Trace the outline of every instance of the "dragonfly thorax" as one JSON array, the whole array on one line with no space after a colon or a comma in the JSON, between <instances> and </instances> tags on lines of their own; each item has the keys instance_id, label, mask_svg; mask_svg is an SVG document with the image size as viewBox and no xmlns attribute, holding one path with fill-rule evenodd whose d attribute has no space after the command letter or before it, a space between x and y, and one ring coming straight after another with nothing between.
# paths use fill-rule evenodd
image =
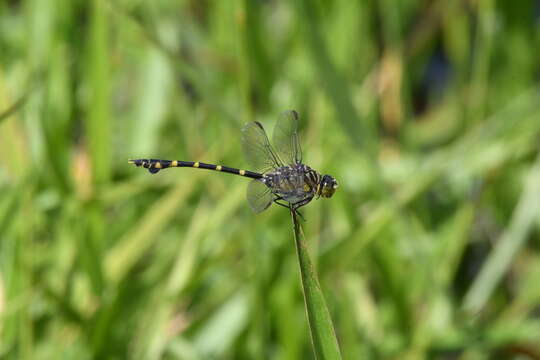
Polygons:
<instances>
[{"instance_id":1,"label":"dragonfly thorax","mask_svg":"<svg viewBox=\"0 0 540 360\"><path fill-rule=\"evenodd\" d=\"M286 201L293 204L313 198L317 193L321 180L321 176L318 172L303 164L297 164L293 165L280 167L271 172L265 173L261 181L270 188L273 194Z\"/></svg>"}]
</instances>

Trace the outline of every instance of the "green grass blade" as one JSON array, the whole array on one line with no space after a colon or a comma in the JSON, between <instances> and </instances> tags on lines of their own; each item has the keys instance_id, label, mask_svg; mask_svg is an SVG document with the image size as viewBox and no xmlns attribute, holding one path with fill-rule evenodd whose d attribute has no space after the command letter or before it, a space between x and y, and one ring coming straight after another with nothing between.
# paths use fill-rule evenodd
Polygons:
<instances>
[{"instance_id":1,"label":"green grass blade","mask_svg":"<svg viewBox=\"0 0 540 360\"><path fill-rule=\"evenodd\" d=\"M464 302L464 308L469 311L476 312L482 309L486 304L498 283L500 282L506 272L512 264L515 257L518 252L524 245L537 219L540 212L540 203L538 200L540 197L540 152L535 164L531 169L526 180L526 184L507 231L503 234L477 277L466 295Z\"/></svg>"},{"instance_id":2,"label":"green grass blade","mask_svg":"<svg viewBox=\"0 0 540 360\"><path fill-rule=\"evenodd\" d=\"M328 50L321 33L319 16L314 0L304 0L297 3L297 7L298 17L305 20L298 23L303 24L303 33L321 85L333 106L337 114L337 118L355 146L363 150L367 149L370 153L374 151L374 143L373 134L374 130L365 124L359 117L351 99L347 82L341 73L337 70L328 53Z\"/></svg>"},{"instance_id":3,"label":"green grass blade","mask_svg":"<svg viewBox=\"0 0 540 360\"><path fill-rule=\"evenodd\" d=\"M91 96L91 103L86 124L87 139L92 167L93 180L96 185L101 186L109 181L111 173L112 153L112 145L110 114L110 78L108 40L108 20L104 0L94 0L91 6L92 12L89 36L89 59L88 80Z\"/></svg>"},{"instance_id":4,"label":"green grass blade","mask_svg":"<svg viewBox=\"0 0 540 360\"><path fill-rule=\"evenodd\" d=\"M341 356L332 321L314 269L312 264L299 222L296 214L291 210L294 232L296 249L299 263L302 286L305 302L314 353L318 359L341 359Z\"/></svg>"},{"instance_id":5,"label":"green grass blade","mask_svg":"<svg viewBox=\"0 0 540 360\"><path fill-rule=\"evenodd\" d=\"M14 114L22 108L25 104L28 97L28 93L25 93L6 109L0 110L0 122L8 118Z\"/></svg>"}]
</instances>

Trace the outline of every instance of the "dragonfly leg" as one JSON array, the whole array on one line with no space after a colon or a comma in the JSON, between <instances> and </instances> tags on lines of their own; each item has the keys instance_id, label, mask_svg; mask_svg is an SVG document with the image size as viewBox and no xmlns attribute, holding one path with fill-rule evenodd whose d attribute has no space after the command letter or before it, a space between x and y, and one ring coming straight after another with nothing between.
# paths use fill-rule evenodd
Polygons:
<instances>
[{"instance_id":1,"label":"dragonfly leg","mask_svg":"<svg viewBox=\"0 0 540 360\"><path fill-rule=\"evenodd\" d=\"M278 205L279 205L288 209L292 209L295 213L300 218L305 222L306 220L302 214L298 211L298 208L308 203L311 199L306 199L299 202L293 204L289 203L283 204L285 203L283 203L279 201L284 199L280 196L277 196L274 200L273 202Z\"/></svg>"},{"instance_id":2,"label":"dragonfly leg","mask_svg":"<svg viewBox=\"0 0 540 360\"><path fill-rule=\"evenodd\" d=\"M298 217L304 222L306 222L306 220L304 216L296 209L294 209L295 212Z\"/></svg>"},{"instance_id":3,"label":"dragonfly leg","mask_svg":"<svg viewBox=\"0 0 540 360\"><path fill-rule=\"evenodd\" d=\"M312 197L308 197L308 198L302 200L296 203L292 204L291 203L292 208L299 217L305 222L306 220L298 210L301 207L305 205L311 201L312 199Z\"/></svg>"},{"instance_id":4,"label":"dragonfly leg","mask_svg":"<svg viewBox=\"0 0 540 360\"><path fill-rule=\"evenodd\" d=\"M281 206L286 208L289 209L290 207L290 206L280 202L278 200L274 200L274 203Z\"/></svg>"},{"instance_id":5,"label":"dragonfly leg","mask_svg":"<svg viewBox=\"0 0 540 360\"><path fill-rule=\"evenodd\" d=\"M273 202L278 205L279 205L288 209L290 209L290 204L287 203L285 204L281 202L279 202L279 201L284 199L281 197L276 197Z\"/></svg>"},{"instance_id":6,"label":"dragonfly leg","mask_svg":"<svg viewBox=\"0 0 540 360\"><path fill-rule=\"evenodd\" d=\"M292 204L293 209L296 210L301 207L309 203L312 199L312 197L311 197L304 199L298 202Z\"/></svg>"},{"instance_id":7,"label":"dragonfly leg","mask_svg":"<svg viewBox=\"0 0 540 360\"><path fill-rule=\"evenodd\" d=\"M274 203L283 207L288 208L286 209L291 209L291 208L293 205L289 203L285 204L281 202L278 201L283 199L281 197L277 197L279 198L274 199ZM297 209L293 208L292 209L295 213L300 218L305 222L306 221L304 217Z\"/></svg>"}]
</instances>

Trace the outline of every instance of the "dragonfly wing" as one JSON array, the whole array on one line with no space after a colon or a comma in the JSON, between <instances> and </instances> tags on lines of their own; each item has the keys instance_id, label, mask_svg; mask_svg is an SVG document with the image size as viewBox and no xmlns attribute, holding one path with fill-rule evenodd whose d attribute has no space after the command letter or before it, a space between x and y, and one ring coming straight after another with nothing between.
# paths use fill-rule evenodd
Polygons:
<instances>
[{"instance_id":1,"label":"dragonfly wing","mask_svg":"<svg viewBox=\"0 0 540 360\"><path fill-rule=\"evenodd\" d=\"M258 179L254 179L249 183L246 194L248 202L251 208L255 213L259 213L265 210L272 204L274 197L272 193L270 188L268 187Z\"/></svg>"},{"instance_id":2,"label":"dragonfly wing","mask_svg":"<svg viewBox=\"0 0 540 360\"><path fill-rule=\"evenodd\" d=\"M272 137L273 144L279 157L289 165L297 164L302 162L302 153L298 133L299 114L294 110L290 110L282 113L275 126Z\"/></svg>"},{"instance_id":3,"label":"dragonfly wing","mask_svg":"<svg viewBox=\"0 0 540 360\"><path fill-rule=\"evenodd\" d=\"M263 126L258 122L252 122L245 125L242 129L242 143L243 151L250 165L256 170L261 172L265 172L269 170L283 166L283 163L271 146Z\"/></svg>"}]
</instances>

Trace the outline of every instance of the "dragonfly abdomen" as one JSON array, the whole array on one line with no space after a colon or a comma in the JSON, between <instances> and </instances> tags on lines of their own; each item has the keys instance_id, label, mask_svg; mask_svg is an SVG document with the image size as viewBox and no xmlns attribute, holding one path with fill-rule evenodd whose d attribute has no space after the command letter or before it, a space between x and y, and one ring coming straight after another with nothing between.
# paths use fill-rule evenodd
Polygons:
<instances>
[{"instance_id":1,"label":"dragonfly abdomen","mask_svg":"<svg viewBox=\"0 0 540 360\"><path fill-rule=\"evenodd\" d=\"M127 161L139 167L143 167L149 170L150 173L154 174L165 168L176 167L187 167L204 169L218 171L246 177L256 179L262 178L264 175L254 172L220 165L198 162L175 160L146 159L135 159Z\"/></svg>"}]
</instances>

